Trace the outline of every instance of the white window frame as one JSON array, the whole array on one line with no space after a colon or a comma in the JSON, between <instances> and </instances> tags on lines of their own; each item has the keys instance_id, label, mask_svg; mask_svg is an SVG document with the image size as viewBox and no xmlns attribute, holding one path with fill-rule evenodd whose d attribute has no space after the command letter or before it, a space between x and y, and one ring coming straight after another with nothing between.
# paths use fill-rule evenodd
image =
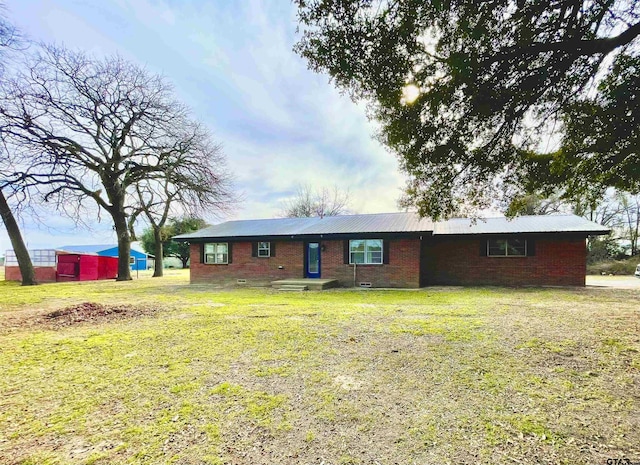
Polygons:
<instances>
[{"instance_id":1,"label":"white window frame","mask_svg":"<svg viewBox=\"0 0 640 465\"><path fill-rule=\"evenodd\" d=\"M130 265L135 265L137 261L136 258L137 257L131 256L130 259Z\"/></svg>"},{"instance_id":2,"label":"white window frame","mask_svg":"<svg viewBox=\"0 0 640 465\"><path fill-rule=\"evenodd\" d=\"M207 265L224 265L228 264L229 248L228 242L220 242L218 243L205 243L203 246L203 263ZM225 245L225 251L223 252L218 251L220 245ZM212 246L212 251L210 252L207 251L208 246ZM208 258L211 257L211 260Z\"/></svg>"},{"instance_id":3,"label":"white window frame","mask_svg":"<svg viewBox=\"0 0 640 465\"><path fill-rule=\"evenodd\" d=\"M353 240L349 240L349 264L364 265L384 265L384 239L355 239ZM380 261L369 261L370 255L368 242L379 241L380 245ZM353 251L352 244L355 241L364 241L364 252L357 251ZM355 253L364 253L364 258L363 262L359 263L354 261L353 257Z\"/></svg>"},{"instance_id":4,"label":"white window frame","mask_svg":"<svg viewBox=\"0 0 640 465\"><path fill-rule=\"evenodd\" d=\"M257 257L260 258L268 258L270 257L271 243L269 242L260 241L258 242L257 253ZM266 250L266 254L261 254L261 252L265 252ZM263 246L266 244L266 247Z\"/></svg>"},{"instance_id":5,"label":"white window frame","mask_svg":"<svg viewBox=\"0 0 640 465\"><path fill-rule=\"evenodd\" d=\"M486 245L487 257L497 258L514 257L518 257L520 258L528 256L528 248L527 239L520 239L524 241L524 254L509 254L509 248L508 244L509 240L515 240L519 238L503 238L487 239ZM491 254L490 251L491 250L490 243L493 240L503 240L507 242L507 246L505 249L505 254Z\"/></svg>"}]
</instances>

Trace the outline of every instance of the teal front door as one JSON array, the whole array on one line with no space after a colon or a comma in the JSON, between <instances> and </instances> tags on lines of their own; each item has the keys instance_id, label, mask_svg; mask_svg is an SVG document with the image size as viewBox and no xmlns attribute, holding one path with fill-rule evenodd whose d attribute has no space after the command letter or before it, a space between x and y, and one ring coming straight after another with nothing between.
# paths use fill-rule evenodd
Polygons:
<instances>
[{"instance_id":1,"label":"teal front door","mask_svg":"<svg viewBox=\"0 0 640 465\"><path fill-rule=\"evenodd\" d=\"M321 256L321 252L320 243L316 242L307 242L306 253L307 257L306 276L308 278L320 278Z\"/></svg>"}]
</instances>

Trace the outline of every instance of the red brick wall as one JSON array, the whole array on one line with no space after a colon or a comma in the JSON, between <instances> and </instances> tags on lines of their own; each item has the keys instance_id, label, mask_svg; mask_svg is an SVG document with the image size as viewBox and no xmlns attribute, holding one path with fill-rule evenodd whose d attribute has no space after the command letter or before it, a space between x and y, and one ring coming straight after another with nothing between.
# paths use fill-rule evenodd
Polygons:
<instances>
[{"instance_id":1,"label":"red brick wall","mask_svg":"<svg viewBox=\"0 0 640 465\"><path fill-rule=\"evenodd\" d=\"M356 270L355 283L357 287L362 282L369 282L374 287L389 287L412 288L419 287L420 279L420 239L390 239L389 244L389 263L382 265L357 265ZM324 241L325 250L322 254L322 277L338 279L342 286L350 287L354 286L354 265L344 264L344 241Z\"/></svg>"},{"instance_id":2,"label":"red brick wall","mask_svg":"<svg viewBox=\"0 0 640 465\"><path fill-rule=\"evenodd\" d=\"M40 283L52 282L56 282L56 271L55 267L34 267L36 277L36 281ZM10 281L21 281L22 279L21 273L18 266L6 266L5 269L5 280Z\"/></svg>"},{"instance_id":3,"label":"red brick wall","mask_svg":"<svg viewBox=\"0 0 640 465\"><path fill-rule=\"evenodd\" d=\"M586 270L586 247L585 238L565 237L535 238L535 255L528 257L490 257L480 256L480 241L486 242L487 237L470 239L464 238L433 238L426 243L423 251L424 267L424 284L471 285L506 285L510 286L533 285L557 285L584 286Z\"/></svg>"},{"instance_id":4,"label":"red brick wall","mask_svg":"<svg viewBox=\"0 0 640 465\"><path fill-rule=\"evenodd\" d=\"M236 284L238 279L245 279L248 285L265 285L274 280L292 278L304 278L303 262L304 251L302 242L276 242L276 256L267 258L252 257L252 242L234 242L231 247L232 259L231 263L227 265L213 265L201 263L201 244L190 244L190 278L192 283L212 283L224 285ZM280 265L284 269L278 269Z\"/></svg>"},{"instance_id":5,"label":"red brick wall","mask_svg":"<svg viewBox=\"0 0 640 465\"><path fill-rule=\"evenodd\" d=\"M480 256L480 243L487 240L483 238L433 238L423 243L417 239L399 239L389 240L389 265L361 265L356 268L355 286L367 281L374 287L391 287L414 288L423 285L506 285L511 286L534 285L561 285L584 286L586 270L586 247L584 238L566 237L535 238L535 255L527 257L490 257ZM252 242L238 242L232 244L232 263L228 265L205 265L200 262L200 244L191 244L191 283L236 284L238 279L245 279L247 285L267 285L273 280L304 277L304 242L276 242L276 257L264 258L252 257ZM344 263L343 240L335 241L321 241L325 248L321 256L321 278L339 279L340 286L349 287L354 285L353 266ZM420 261L422 243L422 268Z\"/></svg>"},{"instance_id":6,"label":"red brick wall","mask_svg":"<svg viewBox=\"0 0 640 465\"><path fill-rule=\"evenodd\" d=\"M201 244L191 244L191 283L236 284L238 279L245 279L247 285L264 285L274 280L292 278L303 278L305 274L304 267L304 242L276 242L276 256L268 258L252 257L252 242L237 242L232 244L232 262L227 265L204 265L200 260ZM373 287L419 287L420 277L420 241L416 239L389 240L389 264L381 265L359 265L356 270L356 285L362 282L370 282ZM341 286L349 287L353 285L353 266L344 263L343 241L321 241L325 249L321 254L321 278L339 280Z\"/></svg>"}]
</instances>

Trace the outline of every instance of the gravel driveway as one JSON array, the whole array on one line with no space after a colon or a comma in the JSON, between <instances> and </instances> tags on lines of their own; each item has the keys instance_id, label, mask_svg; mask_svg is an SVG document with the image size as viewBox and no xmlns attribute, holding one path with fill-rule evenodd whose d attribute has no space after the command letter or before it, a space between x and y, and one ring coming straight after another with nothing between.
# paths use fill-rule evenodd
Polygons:
<instances>
[{"instance_id":1,"label":"gravel driveway","mask_svg":"<svg viewBox=\"0 0 640 465\"><path fill-rule=\"evenodd\" d=\"M610 276L588 275L586 278L586 286L603 287L607 287L623 289L636 289L640 290L640 279L633 276Z\"/></svg>"}]
</instances>

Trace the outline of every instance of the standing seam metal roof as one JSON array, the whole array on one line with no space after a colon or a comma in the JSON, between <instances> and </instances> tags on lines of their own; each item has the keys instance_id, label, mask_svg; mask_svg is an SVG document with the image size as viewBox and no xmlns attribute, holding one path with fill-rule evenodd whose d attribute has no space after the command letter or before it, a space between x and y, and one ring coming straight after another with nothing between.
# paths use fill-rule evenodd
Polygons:
<instances>
[{"instance_id":1,"label":"standing seam metal roof","mask_svg":"<svg viewBox=\"0 0 640 465\"><path fill-rule=\"evenodd\" d=\"M373 233L408 233L431 232L435 235L452 235L516 233L547 233L576 232L594 234L605 234L609 232L608 228L574 215L523 216L509 219L503 217L472 220L464 218L457 218L435 223L428 219L419 217L418 213L390 213L336 216L320 218L286 218L231 221L208 227L192 233L175 236L176 239L184 240L223 237L295 236L306 235Z\"/></svg>"},{"instance_id":2,"label":"standing seam metal roof","mask_svg":"<svg viewBox=\"0 0 640 465\"><path fill-rule=\"evenodd\" d=\"M475 221L463 218L458 218L436 223L433 235L456 235L479 234L503 234L526 233L549 233L586 232L594 234L605 234L609 232L608 228L575 215L537 215L533 216L522 216L511 219L501 217L497 218L479 219Z\"/></svg>"},{"instance_id":3,"label":"standing seam metal roof","mask_svg":"<svg viewBox=\"0 0 640 465\"><path fill-rule=\"evenodd\" d=\"M215 237L242 237L271 236L312 235L327 234L372 233L415 232L433 231L433 222L427 219L420 219L417 214L397 213L380 214L349 215L318 218L289 218L231 221L208 227L193 233L175 236L180 239Z\"/></svg>"},{"instance_id":4,"label":"standing seam metal roof","mask_svg":"<svg viewBox=\"0 0 640 465\"><path fill-rule=\"evenodd\" d=\"M97 253L112 249L117 249L119 244L102 244L80 245L66 245L56 249L61 250L68 252L85 253ZM131 243L131 250L137 252L144 254L146 253L142 248L139 242L135 241Z\"/></svg>"}]
</instances>

